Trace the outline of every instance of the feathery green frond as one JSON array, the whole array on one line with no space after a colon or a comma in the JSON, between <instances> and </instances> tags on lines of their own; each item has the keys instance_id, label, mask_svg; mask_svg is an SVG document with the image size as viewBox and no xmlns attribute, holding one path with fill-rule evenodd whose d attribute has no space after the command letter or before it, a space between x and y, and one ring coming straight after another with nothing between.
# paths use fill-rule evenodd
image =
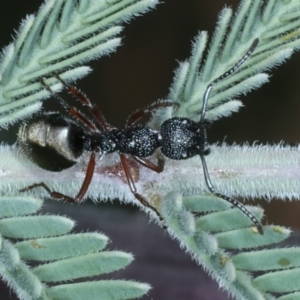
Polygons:
<instances>
[{"instance_id":1,"label":"feathery green frond","mask_svg":"<svg viewBox=\"0 0 300 300\"><path fill-rule=\"evenodd\" d=\"M46 0L36 15L27 16L22 22L13 42L2 50L0 62L0 126L4 127L39 110L41 106L40 100L49 97L49 92L45 91L39 81L41 77L51 77L54 72L60 74L63 79L73 81L86 75L91 71L90 67L82 66L90 61L112 52L121 44L120 33L123 28L119 25L152 8L157 4L158 0L127 0L113 1L99 0L81 1L71 0ZM51 88L57 91L63 87L59 84ZM48 83L54 82L53 77Z\"/></svg>"},{"instance_id":2,"label":"feathery green frond","mask_svg":"<svg viewBox=\"0 0 300 300\"><path fill-rule=\"evenodd\" d=\"M122 280L106 280L90 281L86 278L112 272L124 268L132 262L133 258L131 254L119 251L103 251L109 239L104 235L96 232L75 234L69 233L75 222L67 218L53 215L41 215L37 216L24 214L35 214L40 208L43 201L30 197L11 196L0 198L0 236L1 240L0 247L0 274L3 279L21 299L63 299L99 299L100 294L102 299L112 300L119 299L133 299L144 295L151 287L147 284ZM80 283L59 284L58 281L68 281L80 278ZM26 239L13 243L9 238ZM30 267L30 262L40 262L38 266ZM51 283L52 287L47 287L46 283ZM11 206L7 205L10 200Z\"/></svg>"},{"instance_id":3,"label":"feathery green frond","mask_svg":"<svg viewBox=\"0 0 300 300\"><path fill-rule=\"evenodd\" d=\"M260 72L267 71L282 63L291 56L292 52L300 48L300 37L298 13L300 6L299 1L295 0L287 1L278 1L268 0L265 4L261 1L242 0L234 16L231 8L224 8L220 13L216 28L209 46L208 45L209 38L206 32L202 31L198 34L193 42L191 58L180 64L176 71L173 83L167 99L180 104L179 108L173 112L177 116L188 116L198 121L204 93L208 84L232 67L247 51L255 38L259 38L259 44L254 53L235 73L215 85L209 100L207 118L212 121L224 116L228 116L232 112L238 110L240 103L233 98L257 88L268 81L268 75ZM225 106L223 111L222 103L232 100L231 106ZM207 47L209 53L203 55ZM163 119L169 116L159 116Z\"/></svg>"},{"instance_id":4,"label":"feathery green frond","mask_svg":"<svg viewBox=\"0 0 300 300\"><path fill-rule=\"evenodd\" d=\"M229 206L224 200L210 196L210 200L214 201L213 212L209 211L207 206L205 210L201 204L205 202L202 196L185 197L177 193L171 193L164 198L162 210L162 214L168 225L170 234L179 241L181 246L224 288L236 299L254 300L261 299L282 299L280 298L272 298L272 293L290 294L300 289L297 279L300 271L299 256L300 247L260 250L253 250L259 247L265 247L277 243L289 237L291 231L282 227L273 225L264 227L264 235L260 235L257 230L251 226L241 213L228 207L225 209L224 204ZM207 211L205 216L194 217L190 212L191 207L195 208L195 204L201 207L201 212ZM260 221L263 212L255 207L247 207ZM258 271L265 273L255 277Z\"/></svg>"}]
</instances>

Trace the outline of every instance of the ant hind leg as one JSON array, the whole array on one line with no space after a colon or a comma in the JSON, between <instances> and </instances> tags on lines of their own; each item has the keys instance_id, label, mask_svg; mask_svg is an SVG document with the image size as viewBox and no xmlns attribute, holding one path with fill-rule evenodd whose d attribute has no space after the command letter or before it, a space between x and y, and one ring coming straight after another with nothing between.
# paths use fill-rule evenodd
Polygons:
<instances>
[{"instance_id":1,"label":"ant hind leg","mask_svg":"<svg viewBox=\"0 0 300 300\"><path fill-rule=\"evenodd\" d=\"M95 153L94 150L91 154L86 172L85 177L79 192L77 194L75 198L73 198L64 194L54 191L53 191L43 182L37 183L24 188L20 190L20 192L24 192L40 187L47 191L50 196L51 197L57 200L62 200L66 201L70 203L81 203L83 198L85 195L91 182L93 175L96 162L95 157Z\"/></svg>"},{"instance_id":2,"label":"ant hind leg","mask_svg":"<svg viewBox=\"0 0 300 300\"><path fill-rule=\"evenodd\" d=\"M45 190L47 191L51 198L53 198L57 200L64 200L70 203L74 203L76 202L74 198L68 196L55 191L53 191L43 182L39 182L41 183L38 183L31 185L19 190L19 192L25 192L36 188L41 187Z\"/></svg>"}]
</instances>

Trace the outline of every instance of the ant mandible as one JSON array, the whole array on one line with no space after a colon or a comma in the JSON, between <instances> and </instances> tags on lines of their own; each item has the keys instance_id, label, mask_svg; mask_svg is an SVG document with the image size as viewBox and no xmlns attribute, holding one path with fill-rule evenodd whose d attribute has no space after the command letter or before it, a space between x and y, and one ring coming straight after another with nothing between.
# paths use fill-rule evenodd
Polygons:
<instances>
[{"instance_id":1,"label":"ant mandible","mask_svg":"<svg viewBox=\"0 0 300 300\"><path fill-rule=\"evenodd\" d=\"M145 158L151 156L159 147L166 158L177 160L187 159L199 155L202 162L205 182L207 187L211 193L227 201L240 210L253 222L259 233L263 234L263 226L257 219L245 206L235 199L218 192L214 187L210 178L205 158L209 153L206 131L206 109L210 94L214 85L218 82L234 73L252 54L258 44L259 40L255 38L246 54L230 69L208 85L204 94L202 108L199 123L184 117L172 117L163 122L159 131L154 130L144 125L137 123L140 119L158 109L173 106L173 102L167 101L157 102L130 115L126 122L125 129L118 129L110 125L105 119L97 105L91 103L89 99L75 87L68 84L55 74L56 78L84 105L88 107L93 117L93 122L89 121L85 116L73 107L68 106L60 96L53 92L42 78L41 83L51 94L60 99L73 119L61 115L57 113L50 113L38 114L30 120L24 123L20 128L18 136L18 142L21 148L37 164L42 168L52 171L61 171L75 164L84 151L91 152L85 177L80 190L74 198L52 190L43 182L28 186L20 191L26 191L36 187L43 187L54 199L61 199L71 202L80 203L87 191L92 179L96 163L96 153L101 158L107 153L118 152L130 190L138 201L146 207L151 209L157 214L161 221L164 221L157 209L149 203L142 195L137 192L126 155L129 155L140 164L158 173L163 172L163 164L160 160L156 164Z\"/></svg>"}]
</instances>

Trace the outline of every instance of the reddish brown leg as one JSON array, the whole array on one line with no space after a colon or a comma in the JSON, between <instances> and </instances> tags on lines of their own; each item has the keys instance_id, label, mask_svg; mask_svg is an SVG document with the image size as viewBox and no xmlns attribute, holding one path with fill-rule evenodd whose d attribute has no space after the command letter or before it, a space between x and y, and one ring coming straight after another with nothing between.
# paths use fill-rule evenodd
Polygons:
<instances>
[{"instance_id":1,"label":"reddish brown leg","mask_svg":"<svg viewBox=\"0 0 300 300\"><path fill-rule=\"evenodd\" d=\"M171 106L175 105L173 103L169 101L164 101L166 102L158 102L154 103L143 109L138 110L130 115L128 119L127 120L125 127L127 128L131 126L135 123L136 123L143 117L160 108L162 108Z\"/></svg>"},{"instance_id":2,"label":"reddish brown leg","mask_svg":"<svg viewBox=\"0 0 300 300\"><path fill-rule=\"evenodd\" d=\"M60 200L62 199L68 202L73 203L75 202L75 198L74 200L73 198L62 194L58 192L52 191L51 190L44 182L40 182L29 186L18 191L23 192L25 192L32 189L40 187L44 188L49 194L52 198Z\"/></svg>"},{"instance_id":3,"label":"reddish brown leg","mask_svg":"<svg viewBox=\"0 0 300 300\"><path fill-rule=\"evenodd\" d=\"M120 154L120 157L121 161L125 174L130 190L134 195L137 200L144 206L153 210L157 215L159 217L160 221L164 223L164 221L161 215L156 208L147 202L147 201L141 194L137 193L136 189L128 164L125 154ZM165 224L164 227L165 228L166 228Z\"/></svg>"},{"instance_id":4,"label":"reddish brown leg","mask_svg":"<svg viewBox=\"0 0 300 300\"><path fill-rule=\"evenodd\" d=\"M80 121L85 125L91 129L91 130L98 131L98 128L85 117L84 115L74 108L69 106L62 97L53 91L51 89L44 80L42 77L41 80L40 80L42 84L51 94L62 102L65 107L69 112L72 115Z\"/></svg>"},{"instance_id":5,"label":"reddish brown leg","mask_svg":"<svg viewBox=\"0 0 300 300\"><path fill-rule=\"evenodd\" d=\"M51 190L44 182L40 182L29 186L18 191L23 192L25 192L35 188L41 187L43 188L49 193L50 197L59 200L64 200L71 203L75 203L75 199L66 195L60 193L55 191L51 191Z\"/></svg>"},{"instance_id":6,"label":"reddish brown leg","mask_svg":"<svg viewBox=\"0 0 300 300\"><path fill-rule=\"evenodd\" d=\"M95 157L95 151L92 151L89 161L88 166L86 172L85 178L82 185L80 190L75 198L75 202L79 204L82 200L87 191L92 179L94 172L96 162Z\"/></svg>"},{"instance_id":7,"label":"reddish brown leg","mask_svg":"<svg viewBox=\"0 0 300 300\"><path fill-rule=\"evenodd\" d=\"M92 152L90 158L87 169L84 181L79 192L78 193L75 198L71 197L55 191L51 191L51 189L43 182L37 183L29 186L20 190L20 192L24 192L35 188L40 187L44 188L49 194L52 198L59 200L64 200L71 203L80 203L82 200L87 191L93 176L95 165L96 164L95 159L95 152Z\"/></svg>"},{"instance_id":8,"label":"reddish brown leg","mask_svg":"<svg viewBox=\"0 0 300 300\"><path fill-rule=\"evenodd\" d=\"M70 114L72 115L79 120L88 127L92 130L94 131L98 131L99 132L98 128L85 117L84 115L74 108L68 106L66 107Z\"/></svg>"},{"instance_id":9,"label":"reddish brown leg","mask_svg":"<svg viewBox=\"0 0 300 300\"><path fill-rule=\"evenodd\" d=\"M88 97L75 87L70 85L67 83L62 79L61 79L59 75L54 73L55 77L67 88L68 88L69 92L73 94L76 98L80 100L82 104L88 106L92 114L94 115L95 119L100 126L106 131L112 128L113 128L106 120L104 116L96 104L92 104Z\"/></svg>"},{"instance_id":10,"label":"reddish brown leg","mask_svg":"<svg viewBox=\"0 0 300 300\"><path fill-rule=\"evenodd\" d=\"M157 165L153 163L149 160L145 158L140 158L136 156L132 156L132 158L136 160L139 163L145 167L146 167L158 173L161 173L163 171L164 165L164 160L160 159L158 159L158 163Z\"/></svg>"}]
</instances>

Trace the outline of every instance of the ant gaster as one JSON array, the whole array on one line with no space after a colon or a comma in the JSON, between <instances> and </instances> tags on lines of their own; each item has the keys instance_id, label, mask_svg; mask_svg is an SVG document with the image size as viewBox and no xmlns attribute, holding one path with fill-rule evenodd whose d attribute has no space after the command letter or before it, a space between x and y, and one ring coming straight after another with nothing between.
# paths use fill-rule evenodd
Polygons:
<instances>
[{"instance_id":1,"label":"ant gaster","mask_svg":"<svg viewBox=\"0 0 300 300\"><path fill-rule=\"evenodd\" d=\"M207 187L211 193L227 201L239 209L253 222L260 234L263 234L263 229L261 224L251 212L242 204L236 200L217 191L214 187L209 176L205 158L209 153L206 132L206 122L205 118L207 103L214 84L234 73L254 52L259 40L255 39L246 54L229 70L209 84L204 94L202 108L199 123L184 117L172 117L163 122L159 131L154 130L144 125L137 123L141 118L152 113L156 110L174 105L174 103L167 101L156 102L144 109L139 110L130 115L124 129L118 129L110 125L105 119L99 108L94 104L82 93L74 87L69 85L56 74L57 79L77 98L88 108L93 116L93 122L89 121L86 117L73 107L68 106L58 95L53 92L43 79L41 81L45 88L56 97L61 100L73 119L61 115L57 113L50 113L38 114L20 127L18 143L34 162L42 168L52 171L61 171L75 164L84 151L91 152L84 181L78 194L73 198L50 189L45 183L37 183L20 191L25 191L39 186L44 188L49 193L51 197L77 203L81 202L86 193L92 179L96 162L96 153L100 158L107 153L118 152L130 190L141 204L153 210L159 217L163 221L161 216L157 209L148 203L144 197L137 192L126 155L129 155L140 164L158 173L163 171L163 165L160 160L156 165L145 157L151 156L159 147L166 158L177 160L187 159L197 155L201 158L205 182Z\"/></svg>"}]
</instances>

